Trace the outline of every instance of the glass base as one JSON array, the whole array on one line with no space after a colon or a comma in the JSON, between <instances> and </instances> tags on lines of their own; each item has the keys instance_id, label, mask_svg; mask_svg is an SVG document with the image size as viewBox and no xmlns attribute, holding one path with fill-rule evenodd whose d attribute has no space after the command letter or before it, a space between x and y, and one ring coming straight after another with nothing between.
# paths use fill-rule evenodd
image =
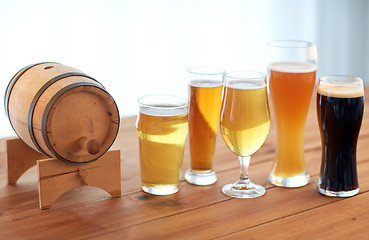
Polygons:
<instances>
[{"instance_id":1,"label":"glass base","mask_svg":"<svg viewBox=\"0 0 369 240\"><path fill-rule=\"evenodd\" d=\"M359 188L355 189L356 190L344 191L332 191L321 188L318 185L318 189L321 194L332 197L351 197L355 195L359 192Z\"/></svg>"},{"instance_id":2,"label":"glass base","mask_svg":"<svg viewBox=\"0 0 369 240\"><path fill-rule=\"evenodd\" d=\"M216 182L217 180L216 174L215 174L214 170L204 171L197 171L189 169L188 170L185 175L185 178L188 183L196 185L210 185Z\"/></svg>"},{"instance_id":3,"label":"glass base","mask_svg":"<svg viewBox=\"0 0 369 240\"><path fill-rule=\"evenodd\" d=\"M283 187L293 188L297 187L301 187L307 185L309 182L310 178L307 171L306 172L300 175L295 176L291 177L281 177L275 176L271 174L269 175L268 179L270 183L276 186Z\"/></svg>"},{"instance_id":4,"label":"glass base","mask_svg":"<svg viewBox=\"0 0 369 240\"><path fill-rule=\"evenodd\" d=\"M155 187L151 187L142 185L142 190L147 193L155 195L168 195L173 194L177 192L178 192L178 186L174 185L156 185Z\"/></svg>"},{"instance_id":5,"label":"glass base","mask_svg":"<svg viewBox=\"0 0 369 240\"><path fill-rule=\"evenodd\" d=\"M222 189L222 192L226 195L235 198L256 198L261 196L265 194L266 191L264 187L259 185L254 184L250 182L246 188L246 185L237 184L229 184L225 185Z\"/></svg>"}]
</instances>

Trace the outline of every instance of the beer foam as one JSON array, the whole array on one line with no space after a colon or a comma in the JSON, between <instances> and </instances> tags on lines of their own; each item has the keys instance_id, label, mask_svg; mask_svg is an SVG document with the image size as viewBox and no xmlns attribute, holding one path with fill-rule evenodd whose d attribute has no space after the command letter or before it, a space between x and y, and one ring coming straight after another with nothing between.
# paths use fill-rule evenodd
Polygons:
<instances>
[{"instance_id":1,"label":"beer foam","mask_svg":"<svg viewBox=\"0 0 369 240\"><path fill-rule=\"evenodd\" d=\"M160 105L156 106L150 107L141 106L140 108L140 112L146 115L162 117L166 117L183 115L187 113L187 107L178 107L175 105L168 105L162 106L164 105Z\"/></svg>"},{"instance_id":2,"label":"beer foam","mask_svg":"<svg viewBox=\"0 0 369 240\"><path fill-rule=\"evenodd\" d=\"M204 88L210 88L221 87L222 85L222 81L210 80L192 80L189 84L190 86Z\"/></svg>"},{"instance_id":3,"label":"beer foam","mask_svg":"<svg viewBox=\"0 0 369 240\"><path fill-rule=\"evenodd\" d=\"M317 66L315 64L307 62L274 62L270 64L269 63L268 69L273 71L291 73L304 73L313 72L317 70Z\"/></svg>"},{"instance_id":4,"label":"beer foam","mask_svg":"<svg viewBox=\"0 0 369 240\"><path fill-rule=\"evenodd\" d=\"M251 90L259 89L264 88L266 87L266 83L259 81L261 82L256 82L238 81L229 81L227 87L236 89Z\"/></svg>"},{"instance_id":5,"label":"beer foam","mask_svg":"<svg viewBox=\"0 0 369 240\"><path fill-rule=\"evenodd\" d=\"M346 85L324 84L322 85L318 85L318 87L317 91L319 94L331 97L344 98L353 98L360 97L364 95L364 91L363 90L360 86L356 85Z\"/></svg>"}]
</instances>

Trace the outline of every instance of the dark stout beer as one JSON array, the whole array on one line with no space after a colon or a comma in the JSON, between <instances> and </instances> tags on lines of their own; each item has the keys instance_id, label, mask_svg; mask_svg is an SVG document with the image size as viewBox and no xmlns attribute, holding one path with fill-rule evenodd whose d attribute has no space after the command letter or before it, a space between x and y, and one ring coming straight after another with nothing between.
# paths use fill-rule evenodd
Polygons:
<instances>
[{"instance_id":1,"label":"dark stout beer","mask_svg":"<svg viewBox=\"0 0 369 240\"><path fill-rule=\"evenodd\" d=\"M317 102L317 113L321 135L322 147L322 159L320 175L318 186L320 192L326 195L335 196L350 196L355 195L359 190L356 166L356 153L358 137L362 121L364 106L364 96L362 86L346 84L338 84L330 83L325 85L321 83L318 87ZM347 192L351 190L351 194L346 195L339 192Z\"/></svg>"}]
</instances>

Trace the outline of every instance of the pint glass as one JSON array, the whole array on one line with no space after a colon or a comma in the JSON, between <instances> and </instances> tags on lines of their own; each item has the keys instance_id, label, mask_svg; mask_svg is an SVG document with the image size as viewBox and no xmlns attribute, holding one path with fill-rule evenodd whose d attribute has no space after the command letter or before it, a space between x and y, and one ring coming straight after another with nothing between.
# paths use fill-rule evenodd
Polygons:
<instances>
[{"instance_id":1,"label":"pint glass","mask_svg":"<svg viewBox=\"0 0 369 240\"><path fill-rule=\"evenodd\" d=\"M197 185L210 185L217 181L217 178L212 166L215 149L216 139L218 127L222 96L223 84L224 70L212 67L192 67L187 70L190 76L189 87L189 140L191 160L191 166L186 173L185 178L189 183Z\"/></svg>"},{"instance_id":2,"label":"pint glass","mask_svg":"<svg viewBox=\"0 0 369 240\"><path fill-rule=\"evenodd\" d=\"M156 195L165 195L172 194L178 191L178 187L180 178L180 173L183 161L184 147L188 131L187 100L180 97L165 95L148 95L138 99L139 105L139 112L136 124L139 140L139 149L141 173L141 178L142 188L145 192Z\"/></svg>"},{"instance_id":3,"label":"pint glass","mask_svg":"<svg viewBox=\"0 0 369 240\"><path fill-rule=\"evenodd\" d=\"M310 42L302 41L277 41L269 43L268 86L272 104L272 108L277 130L277 142L274 165L269 176L269 181L276 186L291 187L298 187L306 185L309 181L309 176L305 165L304 150L304 129L312 94L316 80L316 72L317 68L316 64L317 56L316 46Z\"/></svg>"},{"instance_id":4,"label":"pint glass","mask_svg":"<svg viewBox=\"0 0 369 240\"><path fill-rule=\"evenodd\" d=\"M317 114L321 136L322 146L322 158L318 189L320 193L328 196L341 197L349 197L355 195L359 192L356 164L356 156L357 142L362 121L364 106L364 99L363 82L359 77L349 76L335 75L337 76L325 76L321 77L318 85L317 96Z\"/></svg>"}]
</instances>

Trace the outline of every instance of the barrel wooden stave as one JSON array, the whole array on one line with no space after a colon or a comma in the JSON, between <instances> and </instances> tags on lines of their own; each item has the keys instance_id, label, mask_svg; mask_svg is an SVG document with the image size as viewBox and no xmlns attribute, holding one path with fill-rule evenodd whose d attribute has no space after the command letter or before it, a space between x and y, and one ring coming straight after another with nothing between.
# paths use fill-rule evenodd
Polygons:
<instances>
[{"instance_id":1,"label":"barrel wooden stave","mask_svg":"<svg viewBox=\"0 0 369 240\"><path fill-rule=\"evenodd\" d=\"M101 98L99 94L102 90L95 86L79 86L68 91L57 99L50 110L46 126L42 126L44 116L41 114L34 114L34 123L36 127L47 130L49 142L52 147L58 154L71 161L83 162L93 160L95 155L101 155L106 152L113 142L119 127L119 116L115 110L115 105L109 95L104 94L105 98ZM78 142L83 136L90 140L97 139L102 147L96 154L88 154L87 148L81 148ZM44 136L40 129L35 132L35 137L38 142L42 142L40 146L44 149L46 148L50 154L54 155L43 140ZM37 113L45 113L48 102L40 102L35 109ZM113 112L113 115L110 115L106 112ZM52 93L48 92L44 95L49 95ZM94 100L97 104L91 104ZM66 134L68 138L63 138ZM83 98L83 102L79 101ZM113 125L112 121L116 121ZM58 94L56 92L51 94Z\"/></svg>"},{"instance_id":2,"label":"barrel wooden stave","mask_svg":"<svg viewBox=\"0 0 369 240\"><path fill-rule=\"evenodd\" d=\"M31 103L34 97L40 88L51 79L66 72L82 72L76 69L59 64L46 62L44 63L38 64L30 68L22 74L21 74L25 67L15 75L12 80L11 83L17 80L12 89L8 88L6 93L9 97L7 109L9 115L9 119L14 129L24 142L35 150L40 151L33 142L28 132L28 115ZM16 111L11 111L12 109L16 109ZM50 66L54 68L46 68Z\"/></svg>"},{"instance_id":3,"label":"barrel wooden stave","mask_svg":"<svg viewBox=\"0 0 369 240\"><path fill-rule=\"evenodd\" d=\"M11 90L8 86L5 99L5 104L9 103L7 109L12 126L19 136L31 147L47 155L74 162L89 162L95 160L109 149L116 137L119 126L119 113L113 98L106 92L101 84L74 68L55 63L42 63L29 69L19 77L22 70L15 75L9 85L19 76ZM64 74L73 72L79 76L65 76L54 82L40 93L40 89L52 79ZM79 140L84 137L86 138L86 146L81 147ZM32 118L29 119L30 109L33 109ZM31 120L32 131L28 128ZM39 94L35 102L36 95Z\"/></svg>"}]
</instances>

